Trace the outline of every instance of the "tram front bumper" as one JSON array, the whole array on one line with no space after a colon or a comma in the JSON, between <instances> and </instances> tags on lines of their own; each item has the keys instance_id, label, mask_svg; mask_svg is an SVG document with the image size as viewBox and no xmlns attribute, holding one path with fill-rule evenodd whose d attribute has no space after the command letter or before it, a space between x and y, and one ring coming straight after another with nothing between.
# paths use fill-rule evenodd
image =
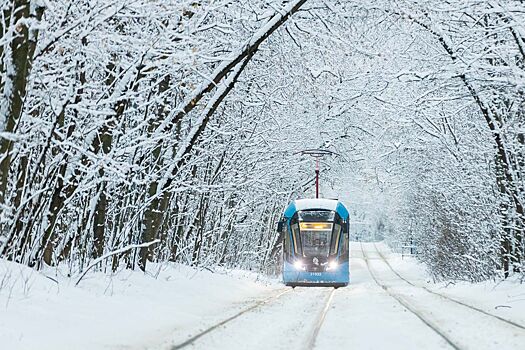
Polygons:
<instances>
[{"instance_id":1,"label":"tram front bumper","mask_svg":"<svg viewBox=\"0 0 525 350\"><path fill-rule=\"evenodd\" d=\"M298 269L292 264L285 262L283 270L283 279L285 284L302 285L317 285L326 284L330 285L334 284L341 285L345 285L349 283L349 263L342 263L334 269L320 272L306 271Z\"/></svg>"}]
</instances>

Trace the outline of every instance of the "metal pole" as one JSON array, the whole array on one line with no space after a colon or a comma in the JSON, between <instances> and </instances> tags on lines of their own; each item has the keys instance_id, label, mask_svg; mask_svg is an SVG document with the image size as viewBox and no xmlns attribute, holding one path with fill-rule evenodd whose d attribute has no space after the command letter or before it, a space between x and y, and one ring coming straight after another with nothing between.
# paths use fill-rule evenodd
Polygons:
<instances>
[{"instance_id":1,"label":"metal pole","mask_svg":"<svg viewBox=\"0 0 525 350\"><path fill-rule=\"evenodd\" d=\"M305 149L307 150L300 151L295 154L298 154L314 156L316 159L316 166L315 170L316 176L315 183L316 181L316 198L319 198L319 189L320 165L319 158L326 155L333 155L338 156L340 155L336 153L325 149Z\"/></svg>"},{"instance_id":2,"label":"metal pole","mask_svg":"<svg viewBox=\"0 0 525 350\"><path fill-rule=\"evenodd\" d=\"M319 157L316 157L316 167L315 171L316 175L316 198L319 198Z\"/></svg>"}]
</instances>

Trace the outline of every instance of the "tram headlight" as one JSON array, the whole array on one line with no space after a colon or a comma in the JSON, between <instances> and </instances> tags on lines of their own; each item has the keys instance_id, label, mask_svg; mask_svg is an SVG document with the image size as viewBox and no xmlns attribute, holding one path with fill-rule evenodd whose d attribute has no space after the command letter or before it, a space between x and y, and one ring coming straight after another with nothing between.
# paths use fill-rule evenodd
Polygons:
<instances>
[{"instance_id":1,"label":"tram headlight","mask_svg":"<svg viewBox=\"0 0 525 350\"><path fill-rule=\"evenodd\" d=\"M302 262L303 261L298 260L294 262L294 265L295 269L300 270L304 270L304 266Z\"/></svg>"},{"instance_id":2,"label":"tram headlight","mask_svg":"<svg viewBox=\"0 0 525 350\"><path fill-rule=\"evenodd\" d=\"M338 268L338 262L334 260L335 261L330 261L328 265L327 270L334 270Z\"/></svg>"}]
</instances>

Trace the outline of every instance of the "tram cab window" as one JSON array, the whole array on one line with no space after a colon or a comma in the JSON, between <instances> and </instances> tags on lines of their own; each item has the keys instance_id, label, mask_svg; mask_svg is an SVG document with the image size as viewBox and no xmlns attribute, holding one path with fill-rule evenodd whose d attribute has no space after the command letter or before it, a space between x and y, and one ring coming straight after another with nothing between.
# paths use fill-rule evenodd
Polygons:
<instances>
[{"instance_id":1,"label":"tram cab window","mask_svg":"<svg viewBox=\"0 0 525 350\"><path fill-rule=\"evenodd\" d=\"M323 256L328 257L330 250L330 245L333 227L333 223L329 222L301 222L300 224L303 253L304 256Z\"/></svg>"},{"instance_id":2,"label":"tram cab window","mask_svg":"<svg viewBox=\"0 0 525 350\"><path fill-rule=\"evenodd\" d=\"M328 256L329 251L330 233L329 231L304 231L302 235L303 239L303 254L306 256Z\"/></svg>"}]
</instances>

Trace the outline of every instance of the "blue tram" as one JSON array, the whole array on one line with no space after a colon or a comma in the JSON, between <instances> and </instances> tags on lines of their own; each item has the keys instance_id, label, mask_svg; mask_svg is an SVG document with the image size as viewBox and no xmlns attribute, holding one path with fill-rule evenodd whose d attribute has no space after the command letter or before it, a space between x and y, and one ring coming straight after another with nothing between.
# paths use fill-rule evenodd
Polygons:
<instances>
[{"instance_id":1,"label":"blue tram","mask_svg":"<svg viewBox=\"0 0 525 350\"><path fill-rule=\"evenodd\" d=\"M288 286L330 286L339 287L348 285L349 281L349 211L340 201L327 199L302 199L293 201L285 210L283 220L278 223L278 230L283 236L283 281Z\"/></svg>"}]
</instances>

